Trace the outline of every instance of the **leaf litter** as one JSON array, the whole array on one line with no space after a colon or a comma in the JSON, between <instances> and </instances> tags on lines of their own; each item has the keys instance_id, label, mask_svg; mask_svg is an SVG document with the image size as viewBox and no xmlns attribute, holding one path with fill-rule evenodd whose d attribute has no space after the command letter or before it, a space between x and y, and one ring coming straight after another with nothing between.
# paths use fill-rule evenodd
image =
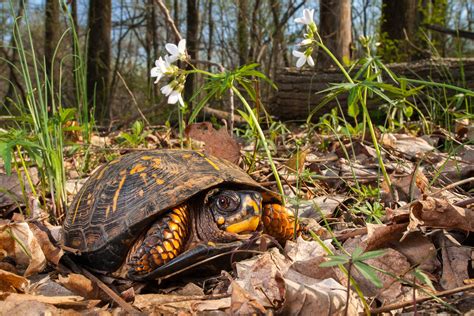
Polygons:
<instances>
[{"instance_id":1,"label":"leaf litter","mask_svg":"<svg viewBox=\"0 0 474 316\"><path fill-rule=\"evenodd\" d=\"M273 140L277 161L288 197L288 206L297 211L306 230L295 241L288 241L283 249L273 248L236 263L233 270L205 280L198 279L183 283L166 283L166 287L155 286L151 292L146 286L126 283L116 284L105 277L96 279L80 269L72 271L64 267L60 260L63 254L58 237L61 229L45 217L52 203L50 197L44 196L31 216L21 215L27 208L17 179L0 173L0 185L7 194L0 195L0 308L2 314L19 313L33 310L44 313L90 313L111 314L127 312L139 312L157 314L194 314L199 313L312 315L317 314L340 315L382 310L411 311L414 303L441 296L432 303L419 305L417 309L430 313L439 311L464 312L471 308L465 301L472 296L473 263L472 234L474 227L473 179L474 147L466 144L456 152L444 153L437 149L439 138L399 133L385 133L380 138L384 161L392 182L392 189L382 179L373 147L364 140L339 141L332 136L314 135L304 149L295 146L294 140L304 133L296 130ZM258 181L273 191L276 187L268 163L251 139L237 141L222 128L216 131L209 122L189 126L186 132L188 145L240 165ZM119 155L131 150L120 145L115 134L107 136L93 135L93 153L88 173L78 171L84 157L74 155L67 158L67 189L69 201L76 194L91 172L106 161L106 155ZM348 277L341 266L321 267L322 263L330 261L328 254L338 255L355 253L359 247L363 252L384 249L382 255L364 261L382 284L380 288L353 266L349 273L357 285L347 292ZM169 134L150 130L143 148L177 147L180 143ZM248 165L249 157L254 157L254 164ZM32 199L30 189L24 192Z\"/></svg>"}]
</instances>

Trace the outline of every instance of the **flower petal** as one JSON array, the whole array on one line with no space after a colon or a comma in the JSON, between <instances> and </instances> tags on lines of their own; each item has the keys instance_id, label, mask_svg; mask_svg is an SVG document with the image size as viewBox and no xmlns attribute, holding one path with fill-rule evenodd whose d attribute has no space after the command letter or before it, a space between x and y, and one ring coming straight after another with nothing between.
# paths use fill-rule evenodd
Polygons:
<instances>
[{"instance_id":1,"label":"flower petal","mask_svg":"<svg viewBox=\"0 0 474 316\"><path fill-rule=\"evenodd\" d=\"M296 23L305 24L305 22L303 18L295 18L294 21Z\"/></svg>"},{"instance_id":2,"label":"flower petal","mask_svg":"<svg viewBox=\"0 0 474 316\"><path fill-rule=\"evenodd\" d=\"M169 95L168 100L168 104L176 104L178 102L180 95L180 93L176 91L171 91L173 92Z\"/></svg>"},{"instance_id":3,"label":"flower petal","mask_svg":"<svg viewBox=\"0 0 474 316\"><path fill-rule=\"evenodd\" d=\"M173 91L171 86L172 85L168 84L164 86L159 90L166 96L171 95L169 94Z\"/></svg>"},{"instance_id":4,"label":"flower petal","mask_svg":"<svg viewBox=\"0 0 474 316\"><path fill-rule=\"evenodd\" d=\"M307 57L304 56L300 57L297 61L296 66L297 68L301 68L305 63L306 62L306 58Z\"/></svg>"},{"instance_id":5,"label":"flower petal","mask_svg":"<svg viewBox=\"0 0 474 316\"><path fill-rule=\"evenodd\" d=\"M312 57L313 56L308 56L307 59L308 65L312 67L315 65L314 61Z\"/></svg>"},{"instance_id":6,"label":"flower petal","mask_svg":"<svg viewBox=\"0 0 474 316\"><path fill-rule=\"evenodd\" d=\"M293 56L300 58L300 57L304 56L304 53L296 50L293 50Z\"/></svg>"},{"instance_id":7,"label":"flower petal","mask_svg":"<svg viewBox=\"0 0 474 316\"><path fill-rule=\"evenodd\" d=\"M166 50L172 55L178 55L179 51L177 46L176 45L171 43L167 43L165 46Z\"/></svg>"},{"instance_id":8,"label":"flower petal","mask_svg":"<svg viewBox=\"0 0 474 316\"><path fill-rule=\"evenodd\" d=\"M186 39L181 39L178 44L178 52L182 54L184 54L186 49Z\"/></svg>"},{"instance_id":9,"label":"flower petal","mask_svg":"<svg viewBox=\"0 0 474 316\"><path fill-rule=\"evenodd\" d=\"M178 101L181 106L182 107L184 107L185 106L184 101L181 94L179 94L178 99Z\"/></svg>"}]
</instances>

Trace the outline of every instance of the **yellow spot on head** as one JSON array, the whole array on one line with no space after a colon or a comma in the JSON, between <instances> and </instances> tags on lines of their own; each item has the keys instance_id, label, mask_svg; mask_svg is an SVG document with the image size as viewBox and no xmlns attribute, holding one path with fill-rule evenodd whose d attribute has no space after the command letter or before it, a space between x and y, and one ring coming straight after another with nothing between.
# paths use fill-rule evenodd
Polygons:
<instances>
[{"instance_id":1,"label":"yellow spot on head","mask_svg":"<svg viewBox=\"0 0 474 316\"><path fill-rule=\"evenodd\" d=\"M216 247L216 244L213 242L210 241L207 243L209 246Z\"/></svg>"},{"instance_id":2,"label":"yellow spot on head","mask_svg":"<svg viewBox=\"0 0 474 316\"><path fill-rule=\"evenodd\" d=\"M142 156L141 159L147 161L145 160L150 160L154 158L151 156Z\"/></svg>"},{"instance_id":3,"label":"yellow spot on head","mask_svg":"<svg viewBox=\"0 0 474 316\"><path fill-rule=\"evenodd\" d=\"M192 155L190 154L184 154L183 157L184 159L188 159L192 157Z\"/></svg>"},{"instance_id":4,"label":"yellow spot on head","mask_svg":"<svg viewBox=\"0 0 474 316\"><path fill-rule=\"evenodd\" d=\"M155 180L156 184L161 185L164 183L164 180L159 178L155 178L157 179Z\"/></svg>"},{"instance_id":5,"label":"yellow spot on head","mask_svg":"<svg viewBox=\"0 0 474 316\"><path fill-rule=\"evenodd\" d=\"M217 224L219 225L223 225L225 222L225 218L221 216L217 219Z\"/></svg>"},{"instance_id":6,"label":"yellow spot on head","mask_svg":"<svg viewBox=\"0 0 474 316\"><path fill-rule=\"evenodd\" d=\"M136 173L144 171L146 168L146 167L139 163L134 166L133 167L130 171L130 175L132 175Z\"/></svg>"}]
</instances>

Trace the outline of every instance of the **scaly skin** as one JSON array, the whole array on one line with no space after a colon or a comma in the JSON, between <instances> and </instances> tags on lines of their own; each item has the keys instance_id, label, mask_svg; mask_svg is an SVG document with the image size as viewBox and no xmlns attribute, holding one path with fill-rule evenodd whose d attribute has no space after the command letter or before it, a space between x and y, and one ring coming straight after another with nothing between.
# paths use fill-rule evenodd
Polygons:
<instances>
[{"instance_id":1,"label":"scaly skin","mask_svg":"<svg viewBox=\"0 0 474 316\"><path fill-rule=\"evenodd\" d=\"M173 209L153 224L147 232L142 244L132 256L129 264L137 274L145 274L170 261L183 252L189 233L189 209L187 205L182 205Z\"/></svg>"},{"instance_id":2,"label":"scaly skin","mask_svg":"<svg viewBox=\"0 0 474 316\"><path fill-rule=\"evenodd\" d=\"M273 236L278 241L283 244L287 240L292 239L294 235L295 223L295 219L292 212L283 206L279 204L275 203L269 203L264 205L263 213L262 218L264 229L264 233ZM300 229L298 223L295 230L299 231Z\"/></svg>"}]
</instances>

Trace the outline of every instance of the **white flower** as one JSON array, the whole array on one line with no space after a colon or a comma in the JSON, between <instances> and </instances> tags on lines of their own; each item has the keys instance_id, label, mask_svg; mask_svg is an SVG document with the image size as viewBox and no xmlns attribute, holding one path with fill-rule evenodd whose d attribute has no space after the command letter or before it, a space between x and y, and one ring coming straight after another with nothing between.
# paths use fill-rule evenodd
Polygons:
<instances>
[{"instance_id":1,"label":"white flower","mask_svg":"<svg viewBox=\"0 0 474 316\"><path fill-rule=\"evenodd\" d=\"M314 24L313 16L314 14L314 9L304 9L303 12L303 17L299 18L297 18L294 20L296 23L300 23L306 25Z\"/></svg>"},{"instance_id":2,"label":"white flower","mask_svg":"<svg viewBox=\"0 0 474 316\"><path fill-rule=\"evenodd\" d=\"M172 82L166 85L161 88L161 92L166 96L168 96L168 104L175 104L179 101L180 106L184 107L184 102L182 98L181 92L183 88L183 86L178 84L174 81L172 81Z\"/></svg>"},{"instance_id":3,"label":"white flower","mask_svg":"<svg viewBox=\"0 0 474 316\"><path fill-rule=\"evenodd\" d=\"M311 44L313 40L311 38L307 38L305 39L297 45L301 46L311 45L309 44Z\"/></svg>"},{"instance_id":4,"label":"white flower","mask_svg":"<svg viewBox=\"0 0 474 316\"><path fill-rule=\"evenodd\" d=\"M167 43L165 46L166 50L170 53L169 58L170 62L174 62L179 59L180 60L184 60L187 58L186 47L186 39L183 39L179 41L178 46L175 46L177 45L171 43Z\"/></svg>"},{"instance_id":5,"label":"white flower","mask_svg":"<svg viewBox=\"0 0 474 316\"><path fill-rule=\"evenodd\" d=\"M306 62L311 66L314 66L314 61L310 54L306 54L305 52L301 52L296 50L293 51L293 56L297 57L298 59L296 65L297 68L301 68Z\"/></svg>"}]
</instances>

